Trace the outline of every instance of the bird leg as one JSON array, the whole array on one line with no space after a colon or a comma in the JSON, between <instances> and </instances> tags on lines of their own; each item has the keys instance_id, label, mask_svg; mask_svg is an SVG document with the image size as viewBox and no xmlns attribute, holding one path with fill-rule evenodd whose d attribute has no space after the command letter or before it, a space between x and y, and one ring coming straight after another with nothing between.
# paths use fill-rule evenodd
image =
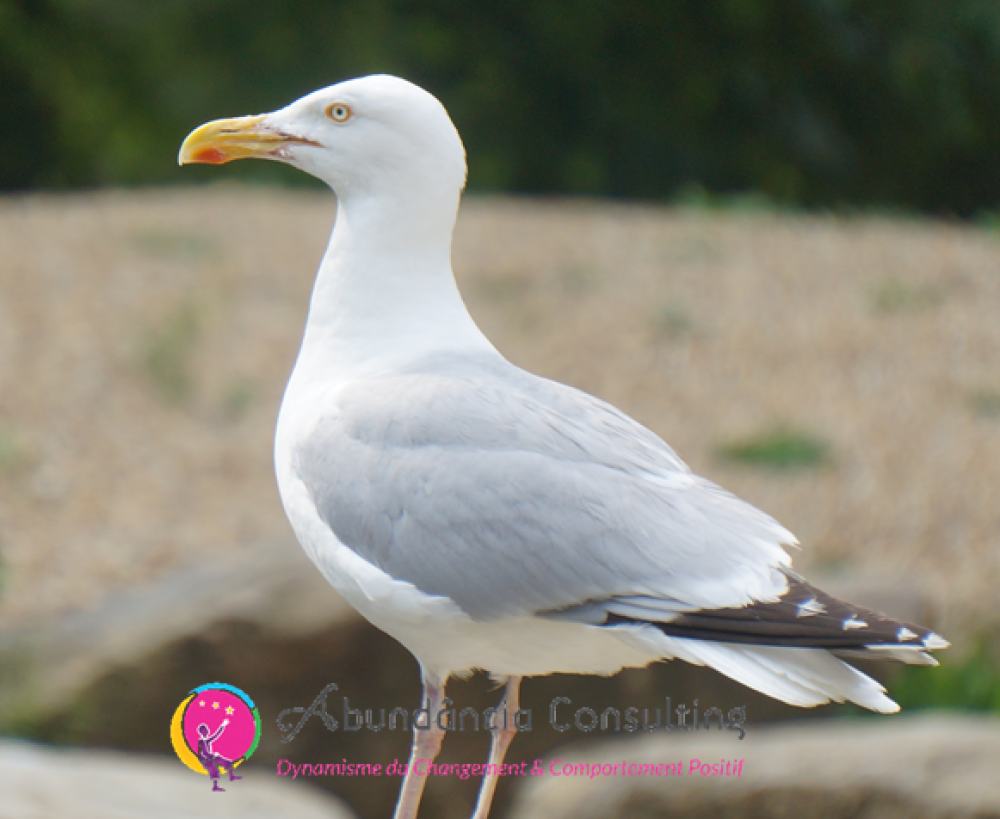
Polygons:
<instances>
[{"instance_id":1,"label":"bird leg","mask_svg":"<svg viewBox=\"0 0 1000 819\"><path fill-rule=\"evenodd\" d=\"M493 736L487 771L482 784L473 819L487 819L496 787L499 781L500 769L511 741L517 732L514 723L514 716L519 708L519 687L522 679L519 675L506 678L505 691L498 714L505 712L501 723L496 729Z\"/></svg>"},{"instance_id":2,"label":"bird leg","mask_svg":"<svg viewBox=\"0 0 1000 819\"><path fill-rule=\"evenodd\" d=\"M409 762L394 815L394 819L416 819L427 776L416 776L415 771L418 761L423 761L429 765L438 756L445 732L439 725L437 720L444 692L444 683L430 676L422 669L423 691L422 705L425 701L429 716L427 729L418 728L416 718L413 723L414 738Z\"/></svg>"}]
</instances>

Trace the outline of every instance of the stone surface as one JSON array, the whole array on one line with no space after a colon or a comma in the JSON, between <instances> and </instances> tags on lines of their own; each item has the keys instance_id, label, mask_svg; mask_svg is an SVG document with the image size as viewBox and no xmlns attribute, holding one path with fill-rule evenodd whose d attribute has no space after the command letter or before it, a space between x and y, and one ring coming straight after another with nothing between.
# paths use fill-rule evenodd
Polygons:
<instances>
[{"instance_id":1,"label":"stone surface","mask_svg":"<svg viewBox=\"0 0 1000 819\"><path fill-rule=\"evenodd\" d=\"M305 783L281 781L272 773L245 771L243 780L222 785L226 793L212 793L208 776L194 774L175 759L108 751L55 749L16 741L0 740L0 819L229 819L271 819L294 816L298 819L351 819L354 815L339 800Z\"/></svg>"},{"instance_id":2,"label":"stone surface","mask_svg":"<svg viewBox=\"0 0 1000 819\"><path fill-rule=\"evenodd\" d=\"M27 627L0 631L0 724L11 714L50 713L66 706L83 690L113 668L138 665L164 647L203 633L219 622L239 621L275 638L307 635L361 619L330 587L290 536L287 542L246 549L239 560L216 557L134 590L111 595L100 605Z\"/></svg>"},{"instance_id":3,"label":"stone surface","mask_svg":"<svg viewBox=\"0 0 1000 819\"><path fill-rule=\"evenodd\" d=\"M288 743L275 722L282 710L308 706L328 682L339 686L329 700L330 713L342 720L345 697L355 709L417 708L420 679L416 662L401 645L365 622L340 600L294 543L246 551L241 561L206 559L186 571L138 590L110 596L103 605L73 617L59 616L51 625L0 635L1 729L47 743L170 754L166 728L178 704L193 687L216 680L235 685L252 697L260 711L264 733L251 765L273 771L278 761L320 763L348 759L387 765L408 755L410 737L408 731L330 731L315 717ZM568 697L575 707L616 708L660 702L663 696L690 703L694 698L725 708L745 706L749 723L802 716L806 713L759 695L707 669L676 662L623 672L611 678L561 674L525 681L521 702L535 714L535 728L517 737L509 756L511 762L534 761L568 738L548 727L549 705L555 697ZM342 798L364 819L383 819L393 812L399 781L322 777L311 783ZM480 782L441 776L428 783L423 814L438 819L468 819ZM470 680L452 680L447 690L457 707L482 710L495 704L499 695L480 674ZM444 761L477 762L487 759L489 738L481 731L449 735L443 746ZM501 781L495 805L495 819L502 819L519 782ZM828 706L808 715L844 713L841 706Z\"/></svg>"},{"instance_id":4,"label":"stone surface","mask_svg":"<svg viewBox=\"0 0 1000 819\"><path fill-rule=\"evenodd\" d=\"M32 626L0 631L0 731L60 745L124 749L169 754L166 728L179 702L195 686L218 680L242 688L258 703L264 732L252 764L272 770L279 759L312 763L343 759L385 764L407 757L409 732L330 732L314 718L291 743L284 742L275 720L287 708L307 706L325 685L333 681L340 687L330 700L331 713L342 711L344 697L358 708L417 708L419 677L415 660L397 643L365 622L338 597L291 539L244 550L239 560L211 554L184 570L132 590L109 595L101 605ZM511 751L511 761L533 761L567 738L547 727L548 705L558 695L595 708L657 702L664 695L679 701L746 706L749 722L794 718L806 714L759 695L711 671L677 662L624 672L610 679L571 675L529 680L523 688L523 702L536 713L537 729L518 737ZM371 780L324 778L313 783L347 800L360 817L380 819L391 814L399 783L384 781L374 788ZM425 813L440 819L464 819L474 803L478 781L441 778L428 783ZM857 602L877 605L884 600L908 617L922 606L915 584L905 585L906 599L888 601L892 584L852 584L849 575L836 577L836 591ZM457 704L481 712L499 697L479 675L468 681L453 681L447 690ZM488 736L472 732L448 737L443 751L448 762L485 761ZM502 781L494 808L497 819L503 816L518 783ZM836 705L820 713L843 713Z\"/></svg>"},{"instance_id":5,"label":"stone surface","mask_svg":"<svg viewBox=\"0 0 1000 819\"><path fill-rule=\"evenodd\" d=\"M535 778L518 794L512 814L517 819L665 819L786 817L890 819L950 819L1000 816L1000 779L995 774L1000 755L1000 721L985 717L937 714L845 721L803 722L787 726L749 727L744 740L731 733L669 734L565 749L547 758L545 775ZM680 763L681 775L554 776L567 765ZM713 765L743 760L740 775L703 775L692 767L692 759Z\"/></svg>"}]
</instances>

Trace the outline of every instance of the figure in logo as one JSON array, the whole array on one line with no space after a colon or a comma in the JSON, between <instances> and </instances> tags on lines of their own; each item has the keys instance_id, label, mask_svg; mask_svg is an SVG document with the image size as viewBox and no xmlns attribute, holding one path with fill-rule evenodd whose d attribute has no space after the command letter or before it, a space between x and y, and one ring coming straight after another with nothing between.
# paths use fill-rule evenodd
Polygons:
<instances>
[{"instance_id":1,"label":"figure in logo","mask_svg":"<svg viewBox=\"0 0 1000 819\"><path fill-rule=\"evenodd\" d=\"M252 700L240 689L226 683L216 682L198 686L178 705L171 720L170 729L171 743L181 762L195 773L208 776L213 780L213 792L225 792L220 786L222 774L228 772L231 782L243 778L234 774L234 768L249 759L257 748L261 737L261 724L258 709Z\"/></svg>"},{"instance_id":2,"label":"figure in logo","mask_svg":"<svg viewBox=\"0 0 1000 819\"><path fill-rule=\"evenodd\" d=\"M226 790L219 787L219 777L222 769L228 770L230 782L243 778L234 774L235 764L241 760L230 760L213 751L212 746L213 742L219 738L229 723L229 719L225 718L214 733L210 735L208 725L204 723L198 724L198 730L199 737L197 755L212 779L213 785L213 791L223 792Z\"/></svg>"}]
</instances>

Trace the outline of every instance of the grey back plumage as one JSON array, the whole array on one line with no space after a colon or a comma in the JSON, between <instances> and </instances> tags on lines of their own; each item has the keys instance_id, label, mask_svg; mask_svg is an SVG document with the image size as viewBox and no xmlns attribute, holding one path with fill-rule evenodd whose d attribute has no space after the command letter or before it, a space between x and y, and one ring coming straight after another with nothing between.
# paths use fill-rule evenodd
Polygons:
<instances>
[{"instance_id":1,"label":"grey back plumage","mask_svg":"<svg viewBox=\"0 0 1000 819\"><path fill-rule=\"evenodd\" d=\"M791 535L771 518L708 481L694 475L660 438L606 403L570 387L534 376L494 356L445 354L421 359L403 370L350 383L338 392L336 411L324 417L296 451L295 465L321 516L342 543L396 579L405 580L426 593L449 597L474 619L484 620L570 608L588 602L636 595L654 599L664 612L742 605L754 599L773 599L788 587L780 569L790 562L780 544L795 542Z\"/></svg>"}]
</instances>

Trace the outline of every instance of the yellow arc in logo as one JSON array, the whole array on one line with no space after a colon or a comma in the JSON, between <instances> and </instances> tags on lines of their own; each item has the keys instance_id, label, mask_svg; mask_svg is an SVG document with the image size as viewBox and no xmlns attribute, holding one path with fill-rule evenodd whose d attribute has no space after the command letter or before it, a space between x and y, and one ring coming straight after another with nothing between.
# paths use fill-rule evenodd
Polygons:
<instances>
[{"instance_id":1,"label":"yellow arc in logo","mask_svg":"<svg viewBox=\"0 0 1000 819\"><path fill-rule=\"evenodd\" d=\"M183 719L187 705L198 695L196 691L180 703L173 716L171 723L170 735L173 747L180 760L188 767L197 773L207 775L207 771L201 762L188 746L184 736L183 725ZM220 767L221 774L229 771ZM242 760L238 760L234 767L238 766Z\"/></svg>"}]
</instances>

